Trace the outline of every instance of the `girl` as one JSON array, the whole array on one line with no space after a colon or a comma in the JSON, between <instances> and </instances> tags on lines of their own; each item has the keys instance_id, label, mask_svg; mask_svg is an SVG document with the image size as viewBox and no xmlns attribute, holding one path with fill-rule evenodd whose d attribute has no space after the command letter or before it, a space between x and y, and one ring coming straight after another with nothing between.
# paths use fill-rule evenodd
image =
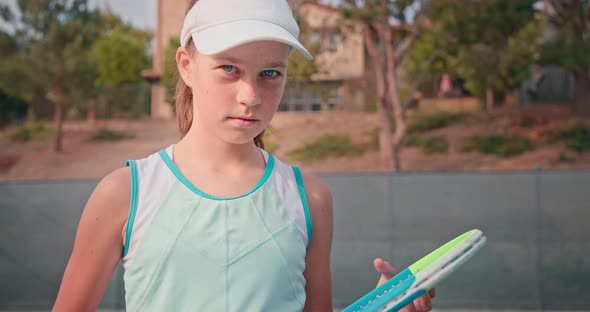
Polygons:
<instances>
[{"instance_id":1,"label":"girl","mask_svg":"<svg viewBox=\"0 0 590 312\"><path fill-rule=\"evenodd\" d=\"M176 59L179 73L176 95L176 110L182 138L179 142L141 160L129 161L126 167L116 170L100 181L87 203L81 218L72 254L64 274L54 311L91 311L96 309L118 263L122 259L125 270L126 309L133 311L332 311L330 263L332 232L332 202L330 190L322 181L285 164L263 150L262 136L277 109L285 86L288 56L294 48L311 60L311 55L298 41L299 29L286 0L193 0L186 15ZM393 267L378 258L374 266L382 274L381 283L394 274ZM427 295L408 307L409 311L430 311L430 299Z\"/></svg>"}]
</instances>

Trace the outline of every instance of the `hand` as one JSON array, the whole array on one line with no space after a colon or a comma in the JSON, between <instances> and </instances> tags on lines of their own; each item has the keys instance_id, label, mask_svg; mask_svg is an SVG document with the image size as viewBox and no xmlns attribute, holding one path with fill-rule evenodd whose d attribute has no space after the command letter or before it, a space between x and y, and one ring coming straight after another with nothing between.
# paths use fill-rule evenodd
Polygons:
<instances>
[{"instance_id":1,"label":"hand","mask_svg":"<svg viewBox=\"0 0 590 312\"><path fill-rule=\"evenodd\" d=\"M416 299L410 304L400 310L400 312L424 312L431 311L432 307L432 303L431 299L435 297L437 292L433 289ZM374 266L377 271L382 274L378 282L377 287L379 286L394 276L399 272L387 262L379 258L374 260Z\"/></svg>"}]
</instances>

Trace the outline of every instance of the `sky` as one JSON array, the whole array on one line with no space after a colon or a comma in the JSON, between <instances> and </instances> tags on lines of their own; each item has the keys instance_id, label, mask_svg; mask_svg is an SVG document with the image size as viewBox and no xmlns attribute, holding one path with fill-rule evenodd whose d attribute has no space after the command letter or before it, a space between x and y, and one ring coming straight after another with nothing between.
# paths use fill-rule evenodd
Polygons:
<instances>
[{"instance_id":1,"label":"sky","mask_svg":"<svg viewBox=\"0 0 590 312\"><path fill-rule=\"evenodd\" d=\"M132 24L137 27L151 29L151 30L155 29L156 21L156 12L157 0L91 0L89 1L102 8L110 8L113 12L122 17L123 20Z\"/></svg>"},{"instance_id":2,"label":"sky","mask_svg":"<svg viewBox=\"0 0 590 312\"><path fill-rule=\"evenodd\" d=\"M128 22L137 27L147 29L154 30L156 23L156 14L157 0L88 0L92 6L98 6L102 8L110 8L113 12L121 17L124 21ZM17 0L0 0L1 3L7 3L14 6Z\"/></svg>"}]
</instances>

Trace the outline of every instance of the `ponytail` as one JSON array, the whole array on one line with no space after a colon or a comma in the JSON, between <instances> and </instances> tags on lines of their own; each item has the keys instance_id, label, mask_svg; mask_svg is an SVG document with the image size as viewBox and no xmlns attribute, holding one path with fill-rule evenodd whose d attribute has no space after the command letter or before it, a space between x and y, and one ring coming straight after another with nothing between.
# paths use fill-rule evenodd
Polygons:
<instances>
[{"instance_id":1,"label":"ponytail","mask_svg":"<svg viewBox=\"0 0 590 312\"><path fill-rule=\"evenodd\" d=\"M264 129L261 133L254 138L254 142L256 146L262 149L264 149L264 145L263 138L265 131Z\"/></svg>"},{"instance_id":2,"label":"ponytail","mask_svg":"<svg viewBox=\"0 0 590 312\"><path fill-rule=\"evenodd\" d=\"M183 79L179 77L176 84L175 101L175 107L178 125L181 137L184 137L188 132L192 125L193 117L193 96L191 88L186 85Z\"/></svg>"}]
</instances>

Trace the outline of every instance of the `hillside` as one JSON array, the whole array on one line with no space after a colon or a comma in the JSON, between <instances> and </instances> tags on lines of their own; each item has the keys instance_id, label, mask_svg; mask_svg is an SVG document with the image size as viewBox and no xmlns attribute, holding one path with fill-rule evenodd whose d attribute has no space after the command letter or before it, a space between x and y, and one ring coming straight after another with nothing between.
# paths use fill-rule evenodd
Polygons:
<instances>
[{"instance_id":1,"label":"hillside","mask_svg":"<svg viewBox=\"0 0 590 312\"><path fill-rule=\"evenodd\" d=\"M402 151L402 168L406 171L449 171L528 170L538 167L545 169L571 169L590 168L590 151L579 153L567 147L565 141L556 141L547 133L589 121L575 118L552 107L519 112L500 111L490 115L483 113L455 116L449 115L433 120L418 116L409 118L415 129L412 140L430 141L426 148L436 151L447 149L444 153L425 154L420 144L407 144ZM50 139L44 138L22 142L10 140L9 136L14 136L14 129L6 129L0 132L0 180L61 179L92 179L101 177L113 170L124 165L126 159L140 158L177 141L178 135L174 121L119 121L99 121L99 128L107 128L113 132L105 132L101 141L89 140L95 133L82 122L68 122L65 128L64 153L56 154L50 150ZM272 128L266 138L268 148L279 158L308 171L320 173L365 172L382 172L387 170L374 143L378 117L373 113L278 113L271 124ZM325 159L304 161L298 159L290 152L328 134L348 136L356 149L360 149L358 155L342 157L332 156ZM519 136L516 146L517 150L522 147L522 138L528 139L524 153L510 157L463 151L466 140L475 135L484 136L492 135ZM113 135L129 132L133 138L115 141ZM587 140L586 136L580 137L576 140ZM587 146L588 142L584 141L582 147Z\"/></svg>"}]
</instances>

